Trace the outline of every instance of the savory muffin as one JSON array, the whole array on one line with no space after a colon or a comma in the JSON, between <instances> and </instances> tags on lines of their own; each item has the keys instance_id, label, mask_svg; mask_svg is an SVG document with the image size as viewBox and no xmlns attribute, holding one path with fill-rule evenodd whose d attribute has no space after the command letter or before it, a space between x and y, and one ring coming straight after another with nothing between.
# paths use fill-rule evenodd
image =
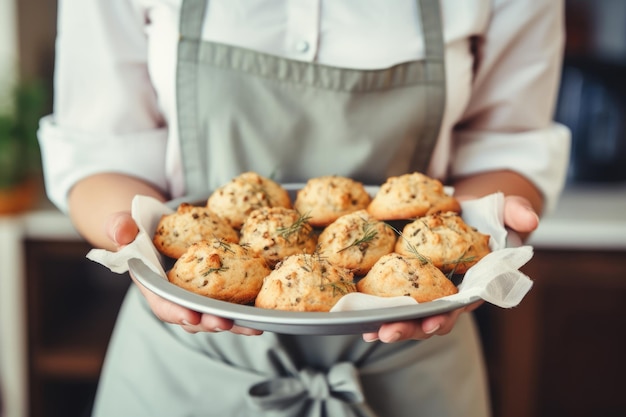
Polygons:
<instances>
[{"instance_id":1,"label":"savory muffin","mask_svg":"<svg viewBox=\"0 0 626 417\"><path fill-rule=\"evenodd\" d=\"M360 292L383 297L406 296L411 297L420 303L426 302L457 293L457 287L444 275L442 271L427 260L418 256L409 256L396 253L392 253L382 256L363 279L357 282L357 288Z\"/></svg>"},{"instance_id":2,"label":"savory muffin","mask_svg":"<svg viewBox=\"0 0 626 417\"><path fill-rule=\"evenodd\" d=\"M153 237L153 243L159 252L172 258L179 258L192 243L208 239L216 238L236 244L239 240L239 234L228 222L206 207L202 206L196 206L186 203L181 203L175 212L162 216L159 221Z\"/></svg>"},{"instance_id":3,"label":"savory muffin","mask_svg":"<svg viewBox=\"0 0 626 417\"><path fill-rule=\"evenodd\" d=\"M396 240L396 233L387 224L372 217L366 210L362 209L342 216L324 229L319 236L318 241L320 255L335 265L347 268L357 275L364 275L380 257L393 251Z\"/></svg>"},{"instance_id":4,"label":"savory muffin","mask_svg":"<svg viewBox=\"0 0 626 417\"><path fill-rule=\"evenodd\" d=\"M290 255L302 253L313 253L317 245L317 238L312 226L308 222L308 218L293 209L281 207L265 207L252 211L245 221L241 229L241 235L240 244L248 247L255 254L264 258L270 267L274 267L277 262Z\"/></svg>"},{"instance_id":5,"label":"savory muffin","mask_svg":"<svg viewBox=\"0 0 626 417\"><path fill-rule=\"evenodd\" d=\"M395 248L396 252L407 255L418 253L430 259L433 264L446 273L454 273L463 274L472 266L490 252L489 243L490 236L480 232L475 228L467 225L458 213L447 212L434 214L419 218L406 225L397 241Z\"/></svg>"},{"instance_id":6,"label":"savory muffin","mask_svg":"<svg viewBox=\"0 0 626 417\"><path fill-rule=\"evenodd\" d=\"M438 180L418 172L389 177L376 194L367 208L370 214L379 220L398 220L411 219L442 211L452 211L460 213L461 209L460 203L452 196L446 194L442 183Z\"/></svg>"},{"instance_id":7,"label":"savory muffin","mask_svg":"<svg viewBox=\"0 0 626 417\"><path fill-rule=\"evenodd\" d=\"M305 214L310 217L309 221L312 226L319 227L323 227L328 225L341 216L367 207L371 201L371 197L362 183L347 177L337 176L322 176L309 179L302 189L298 191L294 204L294 207L301 213Z\"/></svg>"},{"instance_id":8,"label":"savory muffin","mask_svg":"<svg viewBox=\"0 0 626 417\"><path fill-rule=\"evenodd\" d=\"M255 306L262 308L295 311L322 312L328 312L343 295L356 291L352 273L345 268L337 267L315 254L301 254L289 256L279 263L276 267L265 279L255 302Z\"/></svg>"},{"instance_id":9,"label":"savory muffin","mask_svg":"<svg viewBox=\"0 0 626 417\"><path fill-rule=\"evenodd\" d=\"M239 175L213 192L207 200L207 207L228 221L233 228L240 229L246 218L252 210L263 207L281 207L292 208L292 203L291 198L287 190L283 188L280 184L270 179L253 172L246 172Z\"/></svg>"},{"instance_id":10,"label":"savory muffin","mask_svg":"<svg viewBox=\"0 0 626 417\"><path fill-rule=\"evenodd\" d=\"M256 257L250 250L235 243L229 243L219 239L214 239L207 241L203 241L192 244L188 249L176 262L167 275L170 282L192 292L219 300L242 304L248 304L253 302L261 287L264 279L269 273L270 269L262 258Z\"/></svg>"}]
</instances>

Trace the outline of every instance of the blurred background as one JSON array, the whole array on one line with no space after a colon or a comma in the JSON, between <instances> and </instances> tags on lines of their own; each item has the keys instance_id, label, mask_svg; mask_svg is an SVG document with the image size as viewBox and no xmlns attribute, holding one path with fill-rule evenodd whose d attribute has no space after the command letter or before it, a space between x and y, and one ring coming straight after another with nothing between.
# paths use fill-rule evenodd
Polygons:
<instances>
[{"instance_id":1,"label":"blurred background","mask_svg":"<svg viewBox=\"0 0 626 417\"><path fill-rule=\"evenodd\" d=\"M532 238L536 256L523 269L536 283L520 306L508 311L484 305L476 312L485 346L495 417L626 417L626 355L626 316L623 311L626 302L626 85L621 81L626 73L626 0L567 0L567 46L556 119L572 129L573 143L567 188L555 212L548 215ZM56 8L55 0L0 0L0 417L88 416L106 347L119 306L130 279L126 276L113 275L84 258L90 246L81 240L66 217L53 208L44 196L36 137L37 119L51 110Z\"/></svg>"}]
</instances>

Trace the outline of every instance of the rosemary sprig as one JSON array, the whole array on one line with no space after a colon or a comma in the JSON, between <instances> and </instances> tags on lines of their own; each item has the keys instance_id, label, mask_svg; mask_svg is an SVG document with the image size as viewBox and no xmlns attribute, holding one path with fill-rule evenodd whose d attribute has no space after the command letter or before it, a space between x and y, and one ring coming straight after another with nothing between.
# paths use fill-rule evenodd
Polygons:
<instances>
[{"instance_id":1,"label":"rosemary sprig","mask_svg":"<svg viewBox=\"0 0 626 417\"><path fill-rule=\"evenodd\" d=\"M409 251L412 254L419 260L420 260L422 264L431 263L431 260L427 257L419 253L419 252L416 247L412 244L411 244L409 240L405 238L401 232L397 229L391 225L387 225L392 228L398 235L400 238L404 239Z\"/></svg>"},{"instance_id":2,"label":"rosemary sprig","mask_svg":"<svg viewBox=\"0 0 626 417\"><path fill-rule=\"evenodd\" d=\"M363 235L361 238L357 239L353 242L347 246L339 250L338 253L339 253L352 247L359 246L366 244L370 242L375 239L378 233L377 230L373 229L374 223L370 222L364 222L362 227L362 231Z\"/></svg>"},{"instance_id":3,"label":"rosemary sprig","mask_svg":"<svg viewBox=\"0 0 626 417\"><path fill-rule=\"evenodd\" d=\"M228 267L219 267L215 268L210 268L203 272L202 275L203 276L205 277L211 274L212 273L218 272L222 272L228 270Z\"/></svg>"},{"instance_id":4,"label":"rosemary sprig","mask_svg":"<svg viewBox=\"0 0 626 417\"><path fill-rule=\"evenodd\" d=\"M315 259L314 259L312 254L310 255L305 253L304 255L303 253L303 259L304 265L301 266L302 269L309 273L311 273L314 269L314 263Z\"/></svg>"},{"instance_id":5,"label":"rosemary sprig","mask_svg":"<svg viewBox=\"0 0 626 417\"><path fill-rule=\"evenodd\" d=\"M286 227L277 228L276 230L279 235L285 239L288 240L290 236L298 232L309 223L307 222L312 218L308 214L306 215L299 215L298 219L290 226Z\"/></svg>"},{"instance_id":6,"label":"rosemary sprig","mask_svg":"<svg viewBox=\"0 0 626 417\"><path fill-rule=\"evenodd\" d=\"M332 289L333 293L332 292L333 298L337 293L337 292L342 295L344 295L348 293L347 289L346 289L345 285L340 285L345 283L340 282L329 282L327 283L321 283L319 287L321 291L325 291L326 288L329 287Z\"/></svg>"},{"instance_id":7,"label":"rosemary sprig","mask_svg":"<svg viewBox=\"0 0 626 417\"><path fill-rule=\"evenodd\" d=\"M472 262L474 261L476 257L474 256L465 257L465 253L463 253L460 257L455 260L451 261L444 262L444 265L449 265L454 264L454 268L449 272L448 271L447 277L451 280L456 271L457 267L461 264Z\"/></svg>"},{"instance_id":8,"label":"rosemary sprig","mask_svg":"<svg viewBox=\"0 0 626 417\"><path fill-rule=\"evenodd\" d=\"M217 246L214 245L215 248L222 248L224 251L229 252L234 254L235 252L231 247L229 243L222 239L215 239L216 243L217 241Z\"/></svg>"}]
</instances>

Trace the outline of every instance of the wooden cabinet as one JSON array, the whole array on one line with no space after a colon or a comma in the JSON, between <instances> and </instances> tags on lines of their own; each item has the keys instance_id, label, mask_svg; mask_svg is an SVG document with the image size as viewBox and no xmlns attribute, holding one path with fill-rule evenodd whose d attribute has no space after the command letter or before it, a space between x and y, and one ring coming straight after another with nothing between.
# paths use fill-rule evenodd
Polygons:
<instances>
[{"instance_id":1,"label":"wooden cabinet","mask_svg":"<svg viewBox=\"0 0 626 417\"><path fill-rule=\"evenodd\" d=\"M92 402L105 352L121 302L130 282L129 276L114 274L85 258L90 247L82 241L66 241L62 242L25 240L26 277L26 297L28 332L29 409L31 417L76 417L87 416Z\"/></svg>"},{"instance_id":2,"label":"wooden cabinet","mask_svg":"<svg viewBox=\"0 0 626 417\"><path fill-rule=\"evenodd\" d=\"M494 417L553 417L557 416L578 417L620 417L626 415L626 397L624 393L624 376L626 372L626 316L623 311L626 304L626 251L537 250L533 259L523 269L535 282L533 289L516 309L505 310L484 305L477 313L484 339L493 394Z\"/></svg>"}]
</instances>

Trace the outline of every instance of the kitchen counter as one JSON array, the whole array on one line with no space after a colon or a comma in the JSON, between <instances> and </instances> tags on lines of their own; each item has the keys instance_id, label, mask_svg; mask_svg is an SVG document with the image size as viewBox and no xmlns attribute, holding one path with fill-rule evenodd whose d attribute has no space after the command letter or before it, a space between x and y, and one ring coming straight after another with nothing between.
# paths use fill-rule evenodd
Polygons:
<instances>
[{"instance_id":1,"label":"kitchen counter","mask_svg":"<svg viewBox=\"0 0 626 417\"><path fill-rule=\"evenodd\" d=\"M590 249L626 249L626 182L615 184L581 185L569 185L564 191L554 211L548 214L542 219L539 227L530 238L529 243L538 248L554 248L563 249L567 248ZM48 201L44 200L37 209L20 216L4 217L0 216L0 221L17 226L24 238L59 240L70 240L81 239L67 217L54 208Z\"/></svg>"},{"instance_id":2,"label":"kitchen counter","mask_svg":"<svg viewBox=\"0 0 626 417\"><path fill-rule=\"evenodd\" d=\"M566 187L553 212L549 213L541 220L539 228L532 235L528 243L539 249L569 249L592 250L626 250L626 182L616 184L588 185L571 185Z\"/></svg>"},{"instance_id":3,"label":"kitchen counter","mask_svg":"<svg viewBox=\"0 0 626 417\"><path fill-rule=\"evenodd\" d=\"M584 249L605 248L626 249L626 182L615 184L581 185L570 185L566 187L554 211L548 214L542 219L539 229L534 233L529 242L537 247L578 248ZM43 200L37 209L20 216L6 217L0 216L1 220L20 224L24 236L40 239L54 239L63 240L80 238L68 218L53 207L47 200Z\"/></svg>"}]
</instances>

